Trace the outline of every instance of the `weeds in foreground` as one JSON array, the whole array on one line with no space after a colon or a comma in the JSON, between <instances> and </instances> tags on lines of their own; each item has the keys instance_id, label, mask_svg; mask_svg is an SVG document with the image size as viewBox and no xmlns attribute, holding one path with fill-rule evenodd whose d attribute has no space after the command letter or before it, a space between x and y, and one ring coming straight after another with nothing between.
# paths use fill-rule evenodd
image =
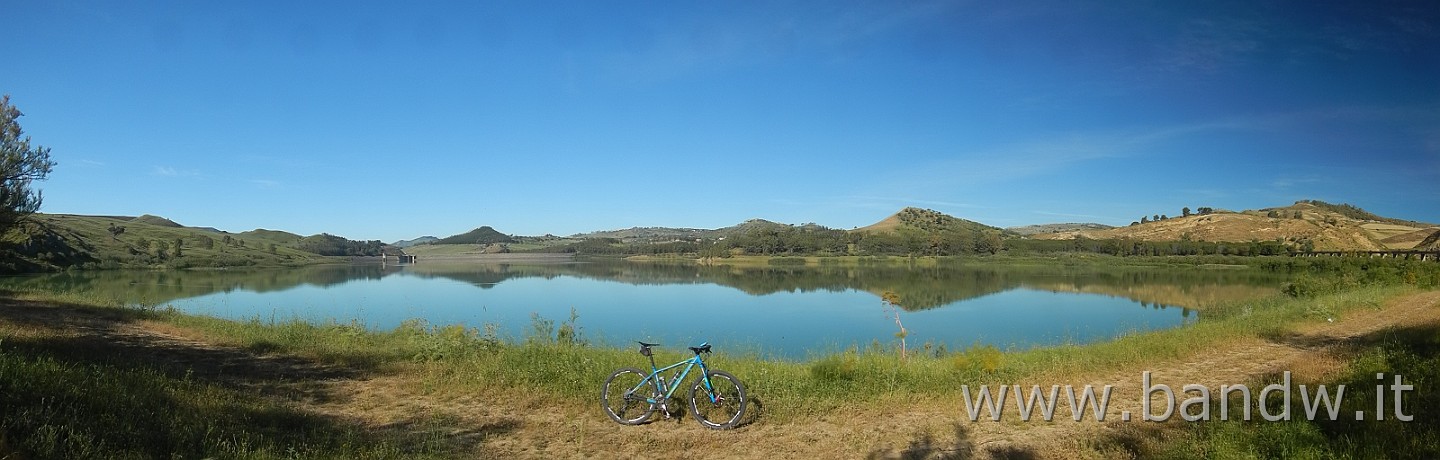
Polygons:
<instances>
[{"instance_id":1,"label":"weeds in foreground","mask_svg":"<svg viewBox=\"0 0 1440 460\"><path fill-rule=\"evenodd\" d=\"M1440 379L1436 378L1435 369L1440 368L1440 324L1396 330L1383 331L1362 339L1358 357L1351 362L1343 375L1327 383L1332 392L1341 384L1345 389L1343 401L1334 419L1322 408L1314 420L1307 420L1307 408L1299 397L1289 400L1291 419L1273 422L1260 419L1200 422L1184 425L1184 436L1179 441L1135 453L1166 458L1409 458L1424 459L1440 457ZM1399 406L1394 406L1394 376L1402 376L1403 384L1414 387L1404 393ZM1266 403L1272 413L1281 413L1284 401L1275 397ZM1231 414L1244 410L1239 400L1231 400ZM1365 420L1357 420L1355 414L1363 414ZM1400 419L1401 415L1414 418L1408 421ZM1377 400L1384 407L1377 412Z\"/></svg>"},{"instance_id":2,"label":"weeds in foreground","mask_svg":"<svg viewBox=\"0 0 1440 460\"><path fill-rule=\"evenodd\" d=\"M0 404L5 416L0 419L0 457L41 458L349 458L440 457L449 449L442 438L379 436L363 427L309 413L254 393L194 378L192 374L174 374L156 366L145 366L108 358L104 351L94 351L90 360L54 356L46 350L56 344L12 338L0 345Z\"/></svg>"}]
</instances>

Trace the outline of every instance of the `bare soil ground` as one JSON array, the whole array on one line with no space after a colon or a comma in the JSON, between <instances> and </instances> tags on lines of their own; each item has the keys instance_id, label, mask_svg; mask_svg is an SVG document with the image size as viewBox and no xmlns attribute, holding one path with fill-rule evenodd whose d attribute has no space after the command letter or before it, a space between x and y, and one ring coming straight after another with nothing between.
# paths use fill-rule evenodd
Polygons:
<instances>
[{"instance_id":1,"label":"bare soil ground","mask_svg":"<svg viewBox=\"0 0 1440 460\"><path fill-rule=\"evenodd\" d=\"M885 404L865 404L799 422L775 423L765 421L763 389L751 389L760 406L753 406L754 422L732 431L709 431L683 415L634 428L613 423L593 404L562 403L518 388L492 394L445 394L422 387L423 377L414 373L381 373L316 364L305 359L217 345L167 325L85 308L7 300L0 304L0 333L11 336L41 334L78 344L77 353L105 352L236 386L258 389L262 394L291 401L298 407L386 432L420 432L450 440L471 456L486 458L628 458L658 453L665 457L800 458L1080 458L1133 456L1126 444L1160 437L1178 425L1140 422L1141 372L1150 370L1156 382L1178 388L1190 382L1216 388L1223 384L1254 383L1264 376L1289 370L1297 382L1320 380L1344 367L1348 347L1359 338L1388 328L1440 322L1440 290L1395 298L1381 309L1356 311L1333 322L1304 326L1291 335L1243 340L1196 352L1182 359L1081 376L1040 376L1028 384L1114 385L1109 420L1102 423L1089 416L1075 423L1061 403L1053 422L1021 422L1012 400L1002 421L970 421L961 398L888 397ZM1133 411L1133 422L1116 421L1120 410Z\"/></svg>"}]
</instances>

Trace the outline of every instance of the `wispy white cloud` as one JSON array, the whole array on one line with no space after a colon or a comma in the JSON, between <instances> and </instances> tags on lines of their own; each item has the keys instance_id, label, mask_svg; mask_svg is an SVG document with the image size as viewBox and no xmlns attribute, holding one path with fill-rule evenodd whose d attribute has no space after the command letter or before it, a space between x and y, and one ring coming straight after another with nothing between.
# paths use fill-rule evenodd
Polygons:
<instances>
[{"instance_id":1,"label":"wispy white cloud","mask_svg":"<svg viewBox=\"0 0 1440 460\"><path fill-rule=\"evenodd\" d=\"M281 188L282 183L278 181L269 179L252 179L248 182L261 189L270 190Z\"/></svg>"},{"instance_id":2,"label":"wispy white cloud","mask_svg":"<svg viewBox=\"0 0 1440 460\"><path fill-rule=\"evenodd\" d=\"M981 149L963 150L943 155L945 159L898 171L887 176L887 180L910 190L938 185L971 184L992 184L1065 170L1080 164L1100 160L1134 158L1165 151L1167 146L1185 139L1227 132L1260 132L1291 129L1298 125L1307 125L1318 119L1387 116L1359 109L1337 109L1325 111L1284 113L1237 117L1181 124L1104 131L1061 134L1045 139L1007 144ZM1307 177L1286 178L1292 184L1319 179ZM880 196L907 195L887 191Z\"/></svg>"},{"instance_id":3,"label":"wispy white cloud","mask_svg":"<svg viewBox=\"0 0 1440 460\"><path fill-rule=\"evenodd\" d=\"M105 166L105 163L99 161L84 159L79 159L74 161L74 164L83 167L91 168L96 167L101 167Z\"/></svg>"},{"instance_id":4,"label":"wispy white cloud","mask_svg":"<svg viewBox=\"0 0 1440 460\"><path fill-rule=\"evenodd\" d=\"M1162 56L1156 64L1162 69L1177 73L1194 72L1215 72L1249 59L1263 49L1262 43L1268 40L1266 28L1252 21L1217 19L1195 19L1181 27L1178 34L1171 43L1162 47Z\"/></svg>"},{"instance_id":5,"label":"wispy white cloud","mask_svg":"<svg viewBox=\"0 0 1440 460\"><path fill-rule=\"evenodd\" d=\"M155 176L168 177L196 177L201 175L200 171L192 170L183 170L168 166L155 166L152 170L151 174Z\"/></svg>"},{"instance_id":6,"label":"wispy white cloud","mask_svg":"<svg viewBox=\"0 0 1440 460\"><path fill-rule=\"evenodd\" d=\"M939 12L955 7L955 3L942 0L928 0L869 7L854 5L827 11L823 8L807 10L807 17L791 17L766 14L739 14L661 25L637 31L625 38L627 42L619 51L592 57L581 57L568 53L558 56L563 85L574 85L569 76L578 69L633 82L662 81L687 75L744 66L767 60L784 58L798 52L812 53L841 60L877 37L905 28L918 21L931 21Z\"/></svg>"}]
</instances>

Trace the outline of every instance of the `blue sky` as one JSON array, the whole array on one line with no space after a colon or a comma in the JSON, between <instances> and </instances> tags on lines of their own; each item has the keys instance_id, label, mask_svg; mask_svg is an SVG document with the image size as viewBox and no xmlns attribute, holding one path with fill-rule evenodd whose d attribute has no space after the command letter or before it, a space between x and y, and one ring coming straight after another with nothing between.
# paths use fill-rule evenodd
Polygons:
<instances>
[{"instance_id":1,"label":"blue sky","mask_svg":"<svg viewBox=\"0 0 1440 460\"><path fill-rule=\"evenodd\" d=\"M561 234L636 226L723 227L751 218L848 228L870 224L905 206L925 207L997 226L1084 221L1123 225L1149 214L1178 214L1182 206L1247 210L1309 198L1355 204L1387 216L1440 222L1440 10L1430 2L1005 2L425 2L417 7L365 2L89 2L40 0L6 4L0 87L25 114L21 126L60 163L46 183L44 212L117 215L158 214L188 225L243 231L258 227L390 241L428 234L446 236L487 224L510 234Z\"/></svg>"}]
</instances>

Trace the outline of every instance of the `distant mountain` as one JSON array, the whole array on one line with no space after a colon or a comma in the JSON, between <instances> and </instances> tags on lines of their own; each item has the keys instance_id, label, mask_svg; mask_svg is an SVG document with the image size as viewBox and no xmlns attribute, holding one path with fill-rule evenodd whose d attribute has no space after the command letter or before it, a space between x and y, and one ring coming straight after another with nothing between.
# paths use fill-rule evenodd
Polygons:
<instances>
[{"instance_id":1,"label":"distant mountain","mask_svg":"<svg viewBox=\"0 0 1440 460\"><path fill-rule=\"evenodd\" d=\"M165 227L176 228L181 228L185 226L160 216L146 214L130 220L133 223L141 223Z\"/></svg>"},{"instance_id":2,"label":"distant mountain","mask_svg":"<svg viewBox=\"0 0 1440 460\"><path fill-rule=\"evenodd\" d=\"M573 235L569 238L585 239L590 238L607 238L616 239L626 243L653 243L683 240L714 240L728 236L760 230L787 228L793 226L756 218L748 220L735 225L713 229L658 227L634 227L620 230L598 231ZM802 228L820 227L813 224L805 224Z\"/></svg>"},{"instance_id":3,"label":"distant mountain","mask_svg":"<svg viewBox=\"0 0 1440 460\"><path fill-rule=\"evenodd\" d=\"M483 226L468 232L436 240L431 244L483 244L506 243L515 243L516 241L507 235L499 232L489 226Z\"/></svg>"},{"instance_id":4,"label":"distant mountain","mask_svg":"<svg viewBox=\"0 0 1440 460\"><path fill-rule=\"evenodd\" d=\"M406 248L421 244L431 243L440 240L436 237L427 235L410 240L401 240L390 244L399 248Z\"/></svg>"},{"instance_id":5,"label":"distant mountain","mask_svg":"<svg viewBox=\"0 0 1440 460\"><path fill-rule=\"evenodd\" d=\"M1115 227L1109 225L1094 223L1053 223L1051 224L1040 224L1006 228L1005 230L1021 235L1026 236L1039 234L1082 231L1095 231L1111 229Z\"/></svg>"},{"instance_id":6,"label":"distant mountain","mask_svg":"<svg viewBox=\"0 0 1440 460\"><path fill-rule=\"evenodd\" d=\"M632 227L627 229L598 231L572 235L571 238L585 239L590 238L613 238L627 243L644 242L658 242L678 240L686 240L700 238L712 239L716 237L716 231L694 228L645 227Z\"/></svg>"}]
</instances>

